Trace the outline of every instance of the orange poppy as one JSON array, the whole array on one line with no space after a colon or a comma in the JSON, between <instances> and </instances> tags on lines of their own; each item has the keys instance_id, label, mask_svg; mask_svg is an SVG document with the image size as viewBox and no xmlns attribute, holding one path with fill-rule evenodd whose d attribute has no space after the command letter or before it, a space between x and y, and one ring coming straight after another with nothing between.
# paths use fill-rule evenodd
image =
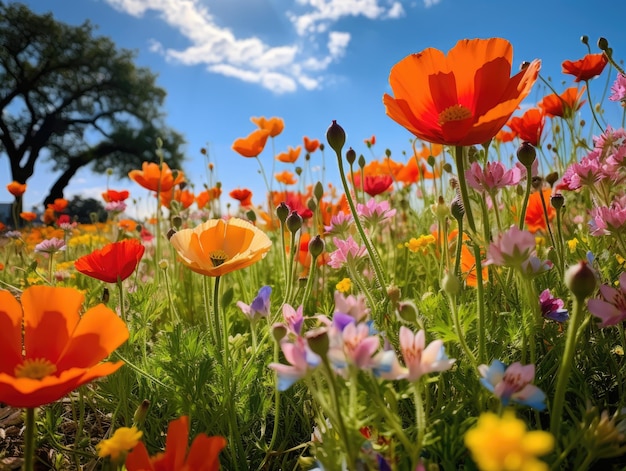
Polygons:
<instances>
[{"instance_id":1,"label":"orange poppy","mask_svg":"<svg viewBox=\"0 0 626 471\"><path fill-rule=\"evenodd\" d=\"M270 133L267 129L257 129L251 133L246 137L236 139L232 145L232 149L243 157L252 158L256 157L263 151Z\"/></svg>"},{"instance_id":2,"label":"orange poppy","mask_svg":"<svg viewBox=\"0 0 626 471\"><path fill-rule=\"evenodd\" d=\"M497 141L501 143L505 143L513 141L513 140L516 136L515 132L503 129L498 132L494 138Z\"/></svg>"},{"instance_id":3,"label":"orange poppy","mask_svg":"<svg viewBox=\"0 0 626 471\"><path fill-rule=\"evenodd\" d=\"M21 305L8 291L0 290L0 329L2 340L0 344L0 402L19 408L34 408L56 401L80 386L93 380L113 373L122 366L123 362L100 362L128 339L129 333L126 326L116 313L102 304L95 306L81 315L81 307L85 298L77 289L39 285L26 288L21 295Z\"/></svg>"},{"instance_id":4,"label":"orange poppy","mask_svg":"<svg viewBox=\"0 0 626 471\"><path fill-rule=\"evenodd\" d=\"M232 198L239 201L242 207L249 207L253 205L251 200L252 196L252 192L248 189L235 189L230 192L229 195Z\"/></svg>"},{"instance_id":5,"label":"orange poppy","mask_svg":"<svg viewBox=\"0 0 626 471\"><path fill-rule=\"evenodd\" d=\"M161 205L167 208L170 208L172 200L177 201L181 205L183 209L190 207L194 202L196 198L193 192L186 189L182 190L178 189L172 189L160 193L160 197Z\"/></svg>"},{"instance_id":6,"label":"orange poppy","mask_svg":"<svg viewBox=\"0 0 626 471\"><path fill-rule=\"evenodd\" d=\"M371 148L376 143L376 139L375 135L372 135L371 138L367 139L364 140L364 142L368 148Z\"/></svg>"},{"instance_id":7,"label":"orange poppy","mask_svg":"<svg viewBox=\"0 0 626 471\"><path fill-rule=\"evenodd\" d=\"M67 207L69 203L66 199L62 198L56 198L53 203L47 205L47 208L51 209L55 212L58 213L62 213Z\"/></svg>"},{"instance_id":8,"label":"orange poppy","mask_svg":"<svg viewBox=\"0 0 626 471\"><path fill-rule=\"evenodd\" d=\"M184 176L183 172L176 170L171 170L167 164L163 162L160 167L158 163L150 162L142 162L142 170L131 170L128 175L130 179L134 181L144 188L156 192L166 192L184 181Z\"/></svg>"},{"instance_id":9,"label":"orange poppy","mask_svg":"<svg viewBox=\"0 0 626 471\"><path fill-rule=\"evenodd\" d=\"M119 191L109 189L105 192L101 194L104 201L108 203L113 202L121 202L126 200L129 196L129 191L125 190Z\"/></svg>"},{"instance_id":10,"label":"orange poppy","mask_svg":"<svg viewBox=\"0 0 626 471\"><path fill-rule=\"evenodd\" d=\"M16 181L13 181L7 185L7 189L14 197L18 197L23 195L27 189L27 185L24 183L20 183Z\"/></svg>"},{"instance_id":11,"label":"orange poppy","mask_svg":"<svg viewBox=\"0 0 626 471\"><path fill-rule=\"evenodd\" d=\"M537 108L531 108L524 113L521 117L514 117L510 119L509 126L518 138L535 146L539 145L545 122L545 118L541 110Z\"/></svg>"},{"instance_id":12,"label":"orange poppy","mask_svg":"<svg viewBox=\"0 0 626 471\"><path fill-rule=\"evenodd\" d=\"M231 218L227 221L220 219L211 219L192 229L182 229L171 236L170 241L183 263L194 272L209 276L221 276L229 272L245 268L261 260L267 253L271 247L271 241L265 233L247 221L237 218Z\"/></svg>"},{"instance_id":13,"label":"orange poppy","mask_svg":"<svg viewBox=\"0 0 626 471\"><path fill-rule=\"evenodd\" d=\"M395 176L396 181L409 185L415 183L421 179L431 179L438 178L441 174L441 163L435 165L434 172L429 169L423 160L420 161L419 168L416 158L411 158Z\"/></svg>"},{"instance_id":14,"label":"orange poppy","mask_svg":"<svg viewBox=\"0 0 626 471\"><path fill-rule=\"evenodd\" d=\"M26 221L30 222L34 221L37 217L37 214L32 212L21 212L20 214L20 218Z\"/></svg>"},{"instance_id":15,"label":"orange poppy","mask_svg":"<svg viewBox=\"0 0 626 471\"><path fill-rule=\"evenodd\" d=\"M276 160L286 163L292 163L296 162L299 157L301 151L301 147L299 146L294 149L290 146L286 152L281 153L276 156Z\"/></svg>"},{"instance_id":16,"label":"orange poppy","mask_svg":"<svg viewBox=\"0 0 626 471\"><path fill-rule=\"evenodd\" d=\"M567 89L560 95L554 94L547 95L539 102L538 106L543 110L545 115L549 117L559 117L568 118L572 116L575 111L579 110L586 100L581 100L582 96L586 89L586 87L584 86L579 89L578 87L571 87Z\"/></svg>"},{"instance_id":17,"label":"orange poppy","mask_svg":"<svg viewBox=\"0 0 626 471\"><path fill-rule=\"evenodd\" d=\"M75 268L80 272L86 275L108 283L114 283L125 280L135 271L145 251L145 247L136 239L125 239L123 240L105 245L102 249L98 249L87 255L79 258L74 263Z\"/></svg>"},{"instance_id":18,"label":"orange poppy","mask_svg":"<svg viewBox=\"0 0 626 471\"><path fill-rule=\"evenodd\" d=\"M150 457L143 442L139 442L126 457L125 466L128 471L176 471L180 470L199 471L215 471L220 470L219 453L226 446L227 442L225 438L220 436L214 436L210 437L202 433L198 434L189 447L189 425L187 416L169 422L165 451Z\"/></svg>"},{"instance_id":19,"label":"orange poppy","mask_svg":"<svg viewBox=\"0 0 626 471\"><path fill-rule=\"evenodd\" d=\"M608 60L604 53L598 53L596 54L587 54L582 59L575 61L566 60L562 64L562 71L563 73L575 76L574 82L586 81L601 74L608 62Z\"/></svg>"},{"instance_id":20,"label":"orange poppy","mask_svg":"<svg viewBox=\"0 0 626 471\"><path fill-rule=\"evenodd\" d=\"M419 53L408 56L392 68L389 81L395 97L385 93L383 100L388 116L422 140L445 145L473 145L488 142L503 127L521 102L529 93L537 78L541 62L537 60L511 78L512 46L508 41L500 38L460 40L446 55L437 49L429 48Z\"/></svg>"},{"instance_id":21,"label":"orange poppy","mask_svg":"<svg viewBox=\"0 0 626 471\"><path fill-rule=\"evenodd\" d=\"M544 212L543 205L541 201L542 195L545 203L549 220L552 220L557 213L550 203L551 195L551 189L544 189L541 194L538 190L531 194L529 198L525 218L525 223L528 230L532 233L542 230L547 230L547 227Z\"/></svg>"},{"instance_id":22,"label":"orange poppy","mask_svg":"<svg viewBox=\"0 0 626 471\"><path fill-rule=\"evenodd\" d=\"M477 287L478 283L477 279L476 264L476 260L473 253L466 244L462 244L461 251L461 270L465 277L465 282L468 287ZM488 276L488 269L482 264L482 279L484 283Z\"/></svg>"},{"instance_id":23,"label":"orange poppy","mask_svg":"<svg viewBox=\"0 0 626 471\"><path fill-rule=\"evenodd\" d=\"M303 137L303 138L305 150L309 153L313 153L314 152L319 148L320 144L319 140L315 139L310 139L306 136Z\"/></svg>"},{"instance_id":24,"label":"orange poppy","mask_svg":"<svg viewBox=\"0 0 626 471\"><path fill-rule=\"evenodd\" d=\"M210 201L217 199L221 196L221 186L216 186L205 190L196 195L196 202L197 206L201 209L207 206Z\"/></svg>"},{"instance_id":25,"label":"orange poppy","mask_svg":"<svg viewBox=\"0 0 626 471\"><path fill-rule=\"evenodd\" d=\"M135 220L129 219L123 219L119 221L118 221L117 225L119 229L124 230L122 231L132 232L137 230L138 224Z\"/></svg>"},{"instance_id":26,"label":"orange poppy","mask_svg":"<svg viewBox=\"0 0 626 471\"><path fill-rule=\"evenodd\" d=\"M45 209L43 214L41 218L43 222L43 223L48 225L52 224L56 221L56 217L54 209L48 205L49 206Z\"/></svg>"},{"instance_id":27,"label":"orange poppy","mask_svg":"<svg viewBox=\"0 0 626 471\"><path fill-rule=\"evenodd\" d=\"M281 118L275 117L270 118L260 117L251 117L251 121L259 127L259 129L267 130L269 132L269 136L273 138L280 134L284 128L284 122Z\"/></svg>"},{"instance_id":28,"label":"orange poppy","mask_svg":"<svg viewBox=\"0 0 626 471\"><path fill-rule=\"evenodd\" d=\"M292 172L286 170L275 174L275 179L280 183L282 183L286 185L293 185L297 183L297 180L295 176Z\"/></svg>"}]
</instances>

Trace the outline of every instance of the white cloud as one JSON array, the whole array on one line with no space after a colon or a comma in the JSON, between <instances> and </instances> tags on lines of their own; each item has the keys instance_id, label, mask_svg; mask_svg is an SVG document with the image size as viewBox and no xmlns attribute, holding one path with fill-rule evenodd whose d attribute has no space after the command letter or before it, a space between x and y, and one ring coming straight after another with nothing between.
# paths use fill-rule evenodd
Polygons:
<instances>
[{"instance_id":1,"label":"white cloud","mask_svg":"<svg viewBox=\"0 0 626 471\"><path fill-rule=\"evenodd\" d=\"M423 0L424 2L424 6L427 8L429 8L440 3L441 0Z\"/></svg>"},{"instance_id":2,"label":"white cloud","mask_svg":"<svg viewBox=\"0 0 626 471\"><path fill-rule=\"evenodd\" d=\"M149 50L164 56L168 60L189 66L204 65L208 71L259 85L276 93L294 92L301 87L309 91L321 87L325 79L324 72L335 62L344 56L350 42L351 33L332 31L334 23L345 17L364 17L370 20L394 19L405 15L401 0L297 0L293 5L294 11L285 13L294 28L296 40L291 44L272 45L255 36L240 37L231 29L220 24L202 0L104 0L117 10L140 18L149 11L156 12L163 21L189 41L189 46L178 50L170 46L163 37L150 39ZM426 6L434 5L441 0L424 0Z\"/></svg>"}]
</instances>

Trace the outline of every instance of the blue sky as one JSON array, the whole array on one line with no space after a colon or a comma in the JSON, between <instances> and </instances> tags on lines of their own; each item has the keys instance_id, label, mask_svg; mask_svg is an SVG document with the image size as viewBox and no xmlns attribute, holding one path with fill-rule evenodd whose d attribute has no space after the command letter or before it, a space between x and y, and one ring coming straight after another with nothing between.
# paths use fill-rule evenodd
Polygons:
<instances>
[{"instance_id":1,"label":"blue sky","mask_svg":"<svg viewBox=\"0 0 626 471\"><path fill-rule=\"evenodd\" d=\"M111 37L118 46L137 51L137 63L158 73L158 84L167 91L166 108L167 122L187 139L185 172L198 191L207 180L206 162L199 149L207 146L226 194L235 187L249 187L255 192L254 203L263 202L264 185L255 159L245 159L230 149L233 141L257 128L249 119L253 116L279 116L285 120L285 131L275 139L276 154L301 144L303 136L323 140L330 121L337 120L348 133L347 144L367 158L380 157L389 147L393 158L403 161L402 151L410 152L410 134L386 116L381 98L388 91L389 69L408 54L432 47L448 51L459 39L497 36L507 38L514 47L514 72L523 60L542 59L542 76L550 79L559 92L572 84L572 78L561 73L561 61L579 59L587 52L579 37L588 34L594 53L598 36L607 37L618 59L626 56L626 43L623 28L626 4L609 0L531 0L521 1L493 0L41 0L24 1L33 10L40 13L51 11L59 21L77 25L90 19L99 34ZM106 187L106 178L82 170L71 183L66 198L75 193L97 197ZM45 164L40 161L25 198L26 208L41 203L52 181ZM112 189L130 189L132 196L146 202L147 193L134 183L126 180L110 182ZM4 189L10 178L8 159L0 156L0 200L11 200ZM327 180L336 176L334 156L326 149ZM261 157L266 172L272 170L272 147L269 143ZM538 85L525 103L532 105L547 92ZM607 81L599 78L592 83L592 92L602 93ZM362 142L374 134L378 140L371 153ZM314 168L322 165L319 151L313 154L311 164ZM293 168L277 162L276 170Z\"/></svg>"}]
</instances>

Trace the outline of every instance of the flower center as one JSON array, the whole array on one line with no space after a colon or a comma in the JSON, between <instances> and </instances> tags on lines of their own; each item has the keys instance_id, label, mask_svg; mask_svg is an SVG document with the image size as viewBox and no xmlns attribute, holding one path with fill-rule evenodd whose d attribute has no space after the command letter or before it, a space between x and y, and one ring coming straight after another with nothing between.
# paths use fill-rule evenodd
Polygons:
<instances>
[{"instance_id":1,"label":"flower center","mask_svg":"<svg viewBox=\"0 0 626 471\"><path fill-rule=\"evenodd\" d=\"M36 359L27 359L21 364L17 366L14 371L15 377L20 378L27 378L39 380L56 372L56 366L46 359L42 358Z\"/></svg>"},{"instance_id":2,"label":"flower center","mask_svg":"<svg viewBox=\"0 0 626 471\"><path fill-rule=\"evenodd\" d=\"M438 121L439 125L443 125L449 122L453 121L457 121L464 120L472 116L471 110L463 105L457 104L444 109L439 115Z\"/></svg>"},{"instance_id":3,"label":"flower center","mask_svg":"<svg viewBox=\"0 0 626 471\"><path fill-rule=\"evenodd\" d=\"M209 257L214 267L217 267L221 265L229 258L227 254L222 250L217 250L212 252L211 252Z\"/></svg>"}]
</instances>

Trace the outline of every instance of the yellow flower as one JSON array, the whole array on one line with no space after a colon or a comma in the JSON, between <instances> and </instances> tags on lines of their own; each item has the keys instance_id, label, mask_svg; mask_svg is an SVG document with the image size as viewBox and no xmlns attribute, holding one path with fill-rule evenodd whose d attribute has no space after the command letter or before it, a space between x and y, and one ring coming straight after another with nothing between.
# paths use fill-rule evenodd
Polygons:
<instances>
[{"instance_id":1,"label":"yellow flower","mask_svg":"<svg viewBox=\"0 0 626 471\"><path fill-rule=\"evenodd\" d=\"M352 283L350 279L351 278L344 278L336 284L336 289L342 293L346 293L350 291L352 287Z\"/></svg>"},{"instance_id":2,"label":"yellow flower","mask_svg":"<svg viewBox=\"0 0 626 471\"><path fill-rule=\"evenodd\" d=\"M547 464L537 459L537 456L549 453L554 447L554 438L550 433L543 431L527 431L524 421L517 419L513 411L505 411L502 417L489 412L481 414L475 427L467 432L465 436L465 444L470 451L474 460L481 471L498 471L502 470L513 471L541 471L549 469Z\"/></svg>"},{"instance_id":3,"label":"yellow flower","mask_svg":"<svg viewBox=\"0 0 626 471\"><path fill-rule=\"evenodd\" d=\"M570 251L570 253L574 253L579 242L577 238L574 238L567 241L567 244Z\"/></svg>"},{"instance_id":4,"label":"yellow flower","mask_svg":"<svg viewBox=\"0 0 626 471\"><path fill-rule=\"evenodd\" d=\"M418 238L412 238L404 245L412 252L425 251L429 245L434 244L436 240L434 236L429 234L430 235L423 235Z\"/></svg>"},{"instance_id":5,"label":"yellow flower","mask_svg":"<svg viewBox=\"0 0 626 471\"><path fill-rule=\"evenodd\" d=\"M142 431L140 431L135 427L121 427L115 431L111 438L103 440L96 446L99 457L103 458L109 456L113 462L120 463L124 460L127 453L136 446L142 436Z\"/></svg>"},{"instance_id":6,"label":"yellow flower","mask_svg":"<svg viewBox=\"0 0 626 471\"><path fill-rule=\"evenodd\" d=\"M237 218L231 218L226 221L221 219L211 219L192 229L184 229L171 236L170 242L185 265L193 271L208 276L221 276L229 272L245 268L259 261L265 257L271 246L271 241L265 233L247 221Z\"/></svg>"}]
</instances>

